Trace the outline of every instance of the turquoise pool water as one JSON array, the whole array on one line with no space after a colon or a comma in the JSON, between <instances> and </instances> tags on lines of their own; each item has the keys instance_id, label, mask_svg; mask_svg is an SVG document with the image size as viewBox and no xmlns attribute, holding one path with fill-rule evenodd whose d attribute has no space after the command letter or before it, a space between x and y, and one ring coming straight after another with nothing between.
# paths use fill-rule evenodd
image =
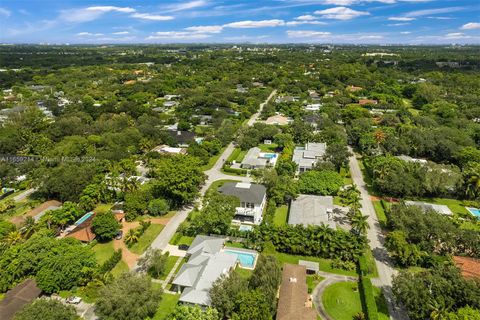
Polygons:
<instances>
[{"instance_id":1,"label":"turquoise pool water","mask_svg":"<svg viewBox=\"0 0 480 320\"><path fill-rule=\"evenodd\" d=\"M268 159L276 158L277 155L274 153L267 153L263 155L265 156L264 157Z\"/></svg>"},{"instance_id":2,"label":"turquoise pool water","mask_svg":"<svg viewBox=\"0 0 480 320\"><path fill-rule=\"evenodd\" d=\"M237 255L237 258L239 262L241 267L246 268L253 269L255 265L255 262L257 254L255 253L246 252L234 250L225 250L226 253L233 254Z\"/></svg>"},{"instance_id":3,"label":"turquoise pool water","mask_svg":"<svg viewBox=\"0 0 480 320\"><path fill-rule=\"evenodd\" d=\"M471 213L478 218L480 218L480 209L476 208L466 207L467 210Z\"/></svg>"},{"instance_id":4,"label":"turquoise pool water","mask_svg":"<svg viewBox=\"0 0 480 320\"><path fill-rule=\"evenodd\" d=\"M88 219L93 215L93 212L88 212L77 221L76 220L75 225L77 225L77 226L84 222Z\"/></svg>"}]
</instances>

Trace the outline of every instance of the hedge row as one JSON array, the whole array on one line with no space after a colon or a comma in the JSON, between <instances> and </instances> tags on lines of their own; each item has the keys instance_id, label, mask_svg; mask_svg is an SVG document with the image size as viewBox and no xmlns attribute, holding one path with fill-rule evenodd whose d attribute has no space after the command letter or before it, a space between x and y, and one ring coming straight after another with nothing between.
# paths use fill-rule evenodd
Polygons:
<instances>
[{"instance_id":1,"label":"hedge row","mask_svg":"<svg viewBox=\"0 0 480 320\"><path fill-rule=\"evenodd\" d=\"M360 292L362 303L366 316L368 320L378 320L378 312L376 302L374 295L374 290L370 278L366 277L366 274L368 274L368 265L366 260L363 256L358 259L359 266L359 270Z\"/></svg>"},{"instance_id":2,"label":"hedge row","mask_svg":"<svg viewBox=\"0 0 480 320\"><path fill-rule=\"evenodd\" d=\"M232 168L228 166L223 166L223 168L224 172L229 173L231 173L239 175L245 175L247 174L247 170L243 169L240 169Z\"/></svg>"},{"instance_id":3,"label":"hedge row","mask_svg":"<svg viewBox=\"0 0 480 320\"><path fill-rule=\"evenodd\" d=\"M122 258L122 249L117 249L110 258L104 262L100 268L100 272L102 273L106 273L112 270Z\"/></svg>"}]
</instances>

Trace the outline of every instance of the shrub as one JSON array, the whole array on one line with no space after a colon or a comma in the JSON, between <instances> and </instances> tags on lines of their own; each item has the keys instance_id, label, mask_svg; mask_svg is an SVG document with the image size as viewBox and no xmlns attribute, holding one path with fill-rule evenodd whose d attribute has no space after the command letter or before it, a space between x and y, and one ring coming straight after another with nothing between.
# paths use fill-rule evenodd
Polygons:
<instances>
[{"instance_id":1,"label":"shrub","mask_svg":"<svg viewBox=\"0 0 480 320\"><path fill-rule=\"evenodd\" d=\"M92 230L96 235L100 241L107 241L113 239L119 231L120 225L117 221L115 215L110 211L96 214L92 222Z\"/></svg>"},{"instance_id":2,"label":"shrub","mask_svg":"<svg viewBox=\"0 0 480 320\"><path fill-rule=\"evenodd\" d=\"M122 251L121 249L117 249L110 258L104 262L100 268L100 272L102 273L106 273L112 270L122 258Z\"/></svg>"},{"instance_id":3,"label":"shrub","mask_svg":"<svg viewBox=\"0 0 480 320\"><path fill-rule=\"evenodd\" d=\"M240 169L232 168L228 166L223 166L223 168L224 172L229 173L231 173L239 175L245 175L247 174L247 170L243 169Z\"/></svg>"},{"instance_id":4,"label":"shrub","mask_svg":"<svg viewBox=\"0 0 480 320\"><path fill-rule=\"evenodd\" d=\"M373 287L370 279L360 275L360 293L362 301L363 307L367 316L367 320L378 320L378 312L376 303L374 295Z\"/></svg>"},{"instance_id":5,"label":"shrub","mask_svg":"<svg viewBox=\"0 0 480 320\"><path fill-rule=\"evenodd\" d=\"M334 259L331 263L331 267L333 268L346 270L348 271L355 270L356 265L355 264L354 262L346 260Z\"/></svg>"}]
</instances>

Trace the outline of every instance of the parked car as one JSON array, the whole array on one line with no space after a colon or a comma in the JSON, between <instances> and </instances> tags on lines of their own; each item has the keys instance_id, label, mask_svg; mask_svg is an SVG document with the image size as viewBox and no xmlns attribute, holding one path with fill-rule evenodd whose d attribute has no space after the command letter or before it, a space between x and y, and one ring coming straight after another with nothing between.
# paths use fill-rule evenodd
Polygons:
<instances>
[{"instance_id":1,"label":"parked car","mask_svg":"<svg viewBox=\"0 0 480 320\"><path fill-rule=\"evenodd\" d=\"M83 300L79 297L73 296L71 296L65 299L66 303L71 304L78 304Z\"/></svg>"},{"instance_id":2,"label":"parked car","mask_svg":"<svg viewBox=\"0 0 480 320\"><path fill-rule=\"evenodd\" d=\"M115 237L116 240L118 240L122 239L123 235L123 231L121 230L120 229Z\"/></svg>"},{"instance_id":3,"label":"parked car","mask_svg":"<svg viewBox=\"0 0 480 320\"><path fill-rule=\"evenodd\" d=\"M187 251L189 248L189 246L185 244L182 244L178 246L178 249L183 251Z\"/></svg>"}]
</instances>

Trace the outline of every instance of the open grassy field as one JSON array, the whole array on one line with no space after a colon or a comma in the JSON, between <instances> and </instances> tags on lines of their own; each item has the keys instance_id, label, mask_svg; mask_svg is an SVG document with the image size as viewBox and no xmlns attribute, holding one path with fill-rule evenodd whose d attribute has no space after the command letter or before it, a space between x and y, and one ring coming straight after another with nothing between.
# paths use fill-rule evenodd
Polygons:
<instances>
[{"instance_id":1,"label":"open grassy field","mask_svg":"<svg viewBox=\"0 0 480 320\"><path fill-rule=\"evenodd\" d=\"M288 211L288 207L287 205L283 205L281 206L276 208L275 214L273 219L273 223L277 226L282 226L286 224L287 223Z\"/></svg>"},{"instance_id":2,"label":"open grassy field","mask_svg":"<svg viewBox=\"0 0 480 320\"><path fill-rule=\"evenodd\" d=\"M335 320L351 320L357 314L362 311L362 307L360 295L358 288L358 284L354 282L341 282L330 285L326 288L322 297L322 301L328 314Z\"/></svg>"},{"instance_id":3,"label":"open grassy field","mask_svg":"<svg viewBox=\"0 0 480 320\"><path fill-rule=\"evenodd\" d=\"M178 259L182 259L180 257L174 256L169 256L166 263L164 275L159 279L164 280L165 280L168 275L173 268Z\"/></svg>"},{"instance_id":4,"label":"open grassy field","mask_svg":"<svg viewBox=\"0 0 480 320\"><path fill-rule=\"evenodd\" d=\"M385 227L387 223L387 218L385 212L381 203L381 201L375 200L376 201L372 201L376 214L377 218L379 222L382 227Z\"/></svg>"},{"instance_id":5,"label":"open grassy field","mask_svg":"<svg viewBox=\"0 0 480 320\"><path fill-rule=\"evenodd\" d=\"M138 254L142 254L150 245L153 241L163 229L165 225L157 224L151 224L145 232L139 239L137 243L134 244L128 249L132 252Z\"/></svg>"},{"instance_id":6,"label":"open grassy field","mask_svg":"<svg viewBox=\"0 0 480 320\"><path fill-rule=\"evenodd\" d=\"M115 267L111 270L111 274L116 278L122 274L122 273L129 272L129 268L127 264L122 260L120 260Z\"/></svg>"},{"instance_id":7,"label":"open grassy field","mask_svg":"<svg viewBox=\"0 0 480 320\"><path fill-rule=\"evenodd\" d=\"M102 243L98 243L91 249L94 251L97 262L101 265L113 255L114 251L113 241L108 241L110 242Z\"/></svg>"},{"instance_id":8,"label":"open grassy field","mask_svg":"<svg viewBox=\"0 0 480 320\"><path fill-rule=\"evenodd\" d=\"M153 320L163 320L167 318L174 310L177 304L180 297L180 295L175 295L164 293L161 299L157 310L155 314L152 319Z\"/></svg>"}]
</instances>

